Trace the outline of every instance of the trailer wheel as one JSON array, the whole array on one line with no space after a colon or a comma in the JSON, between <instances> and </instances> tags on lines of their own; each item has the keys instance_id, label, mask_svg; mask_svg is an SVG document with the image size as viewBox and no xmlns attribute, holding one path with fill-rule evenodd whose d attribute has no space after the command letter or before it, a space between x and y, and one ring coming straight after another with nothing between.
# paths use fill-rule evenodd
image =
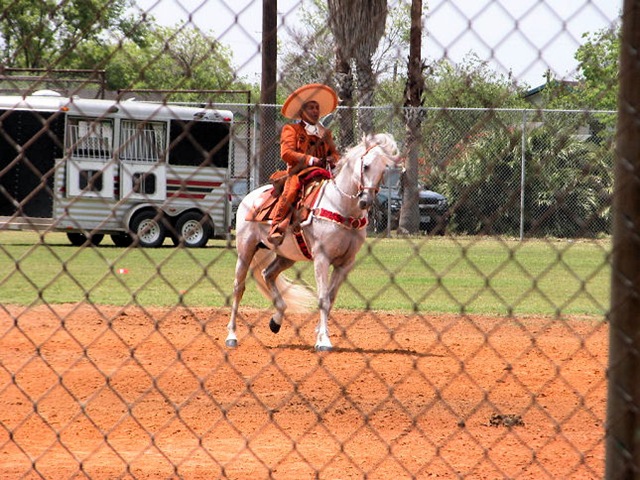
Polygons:
<instances>
[{"instance_id":1,"label":"trailer wheel","mask_svg":"<svg viewBox=\"0 0 640 480\"><path fill-rule=\"evenodd\" d=\"M120 233L116 234L111 234L111 238L113 242L117 247L121 247L125 248L129 246L133 243L133 239L129 234L123 233Z\"/></svg>"},{"instance_id":2,"label":"trailer wheel","mask_svg":"<svg viewBox=\"0 0 640 480\"><path fill-rule=\"evenodd\" d=\"M212 228L207 218L204 217L202 213L196 212L186 212L178 218L176 225L177 237L177 245L182 244L189 248L200 248L206 245L212 233Z\"/></svg>"},{"instance_id":3,"label":"trailer wheel","mask_svg":"<svg viewBox=\"0 0 640 480\"><path fill-rule=\"evenodd\" d=\"M82 246L86 244L90 244L96 246L100 244L104 237L104 235L98 233L90 235L90 239L88 240L86 235L82 233L78 232L68 232L67 237L72 245L78 247Z\"/></svg>"},{"instance_id":4,"label":"trailer wheel","mask_svg":"<svg viewBox=\"0 0 640 480\"><path fill-rule=\"evenodd\" d=\"M130 228L137 240L137 244L142 247L149 248L154 248L162 245L166 236L166 228L161 214L155 211L146 210L139 213L134 216L130 223Z\"/></svg>"}]
</instances>

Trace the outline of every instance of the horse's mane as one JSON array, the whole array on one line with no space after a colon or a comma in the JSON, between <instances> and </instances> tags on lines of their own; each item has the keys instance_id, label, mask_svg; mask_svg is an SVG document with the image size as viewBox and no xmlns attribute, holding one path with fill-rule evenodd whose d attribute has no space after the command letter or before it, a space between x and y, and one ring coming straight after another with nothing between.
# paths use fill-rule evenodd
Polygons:
<instances>
[{"instance_id":1,"label":"horse's mane","mask_svg":"<svg viewBox=\"0 0 640 480\"><path fill-rule=\"evenodd\" d=\"M355 159L359 158L369 149L375 146L381 147L385 153L384 158L387 165L392 165L396 163L399 151L395 140L392 134L384 133L365 135L360 143L350 148L341 158L334 170L335 175L341 170L343 166L354 161Z\"/></svg>"}]
</instances>

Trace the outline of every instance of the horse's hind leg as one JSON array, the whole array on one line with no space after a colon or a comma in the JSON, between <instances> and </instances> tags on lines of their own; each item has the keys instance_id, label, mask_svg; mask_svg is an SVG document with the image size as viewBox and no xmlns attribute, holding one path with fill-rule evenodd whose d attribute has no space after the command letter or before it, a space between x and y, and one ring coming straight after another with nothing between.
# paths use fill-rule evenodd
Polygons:
<instances>
[{"instance_id":1,"label":"horse's hind leg","mask_svg":"<svg viewBox=\"0 0 640 480\"><path fill-rule=\"evenodd\" d=\"M242 254L239 253L238 259L236 265L231 313L230 320L227 327L228 333L225 343L226 347L234 348L238 345L236 333L236 321L239 305L245 291L246 285L246 278L255 250L254 248L252 252L245 252Z\"/></svg>"},{"instance_id":2,"label":"horse's hind leg","mask_svg":"<svg viewBox=\"0 0 640 480\"><path fill-rule=\"evenodd\" d=\"M264 270L262 274L274 304L276 311L269 324L270 328L273 333L278 333L280 329L287 306L276 284L277 277L285 270L291 267L295 262L282 256L277 256Z\"/></svg>"}]
</instances>

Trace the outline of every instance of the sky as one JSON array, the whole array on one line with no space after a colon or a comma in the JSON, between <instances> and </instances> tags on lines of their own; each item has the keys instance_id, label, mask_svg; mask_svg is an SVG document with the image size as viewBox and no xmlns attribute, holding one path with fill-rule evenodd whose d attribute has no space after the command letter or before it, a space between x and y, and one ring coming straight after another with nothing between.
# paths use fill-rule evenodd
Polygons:
<instances>
[{"instance_id":1,"label":"sky","mask_svg":"<svg viewBox=\"0 0 640 480\"><path fill-rule=\"evenodd\" d=\"M423 57L431 61L446 57L454 63L460 62L472 52L488 62L491 68L502 74L508 74L520 84L535 87L544 83L544 74L549 68L556 77L569 80L576 78L577 64L574 58L577 48L584 43L583 34L596 32L617 23L623 0L422 0L425 13L423 20ZM259 84L261 64L260 50L263 0L135 0L141 11L153 16L158 23L168 26L189 22L231 47L239 75ZM278 0L278 25L280 40L286 41L286 31L292 27L303 28L298 13L302 7L310 4L310 0ZM393 4L403 0L389 0Z\"/></svg>"}]
</instances>

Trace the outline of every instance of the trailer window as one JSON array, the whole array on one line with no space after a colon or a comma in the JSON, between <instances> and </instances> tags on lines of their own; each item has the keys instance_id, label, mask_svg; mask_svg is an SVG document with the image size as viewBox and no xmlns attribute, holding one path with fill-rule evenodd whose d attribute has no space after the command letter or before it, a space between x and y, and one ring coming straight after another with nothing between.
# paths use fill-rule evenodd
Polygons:
<instances>
[{"instance_id":1,"label":"trailer window","mask_svg":"<svg viewBox=\"0 0 640 480\"><path fill-rule=\"evenodd\" d=\"M110 160L113 149L113 124L112 120L108 120L69 118L68 123L67 148L72 157L84 159L103 160Z\"/></svg>"},{"instance_id":2,"label":"trailer window","mask_svg":"<svg viewBox=\"0 0 640 480\"><path fill-rule=\"evenodd\" d=\"M103 172L99 170L80 170L79 175L79 182L78 186L81 191L90 192L101 192L103 189Z\"/></svg>"},{"instance_id":3,"label":"trailer window","mask_svg":"<svg viewBox=\"0 0 640 480\"><path fill-rule=\"evenodd\" d=\"M124 120L121 122L120 145L120 151L119 155L121 160L154 163L164 160L166 149L166 132L167 124L163 122L153 122Z\"/></svg>"},{"instance_id":4,"label":"trailer window","mask_svg":"<svg viewBox=\"0 0 640 480\"><path fill-rule=\"evenodd\" d=\"M170 142L169 163L173 165L192 166L210 166L227 169L229 161L229 151L230 125L225 123L201 122L189 122L173 120L170 126Z\"/></svg>"},{"instance_id":5,"label":"trailer window","mask_svg":"<svg viewBox=\"0 0 640 480\"><path fill-rule=\"evenodd\" d=\"M152 195L156 193L156 175L152 173L146 172L138 172L133 175L133 186L132 191L137 194Z\"/></svg>"}]
</instances>

